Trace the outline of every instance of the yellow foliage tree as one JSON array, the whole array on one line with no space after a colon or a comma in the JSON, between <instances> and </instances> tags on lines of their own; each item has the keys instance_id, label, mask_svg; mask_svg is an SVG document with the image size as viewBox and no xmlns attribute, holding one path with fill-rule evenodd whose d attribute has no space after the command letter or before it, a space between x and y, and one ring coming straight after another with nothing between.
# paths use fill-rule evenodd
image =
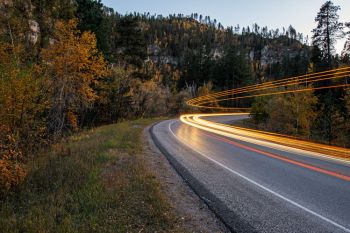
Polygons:
<instances>
[{"instance_id":1,"label":"yellow foliage tree","mask_svg":"<svg viewBox=\"0 0 350 233\"><path fill-rule=\"evenodd\" d=\"M43 91L44 80L38 76L38 70L36 65L27 65L20 61L19 57L23 50L20 46L15 46L8 43L0 43L0 107L0 123L9 128L11 132L21 138L25 138L26 144L25 146L31 148L34 144L38 144L37 135L45 132L45 127L42 118L40 123L38 120L39 115L46 109L45 102L45 94Z\"/></svg>"},{"instance_id":2,"label":"yellow foliage tree","mask_svg":"<svg viewBox=\"0 0 350 233\"><path fill-rule=\"evenodd\" d=\"M317 116L317 112L314 110L318 100L312 92L302 92L300 93L293 93L273 96L267 103L267 110L269 114L269 118L268 122L270 129L281 133L299 135L309 138L311 133L312 124L313 124Z\"/></svg>"},{"instance_id":3,"label":"yellow foliage tree","mask_svg":"<svg viewBox=\"0 0 350 233\"><path fill-rule=\"evenodd\" d=\"M17 148L17 144L16 140L14 136L11 132L10 128L3 126L5 125L0 125L0 196L7 191L21 182L24 178L26 173L21 162L23 158L22 156L22 152Z\"/></svg>"},{"instance_id":4,"label":"yellow foliage tree","mask_svg":"<svg viewBox=\"0 0 350 233\"><path fill-rule=\"evenodd\" d=\"M212 94L213 85L211 81L207 82L209 83L203 83L203 85L198 88L198 96L205 96L210 94L211 92ZM218 107L219 105L215 97L210 99L211 103L206 106L214 107ZM211 110L204 109L204 111L209 111Z\"/></svg>"},{"instance_id":5,"label":"yellow foliage tree","mask_svg":"<svg viewBox=\"0 0 350 233\"><path fill-rule=\"evenodd\" d=\"M42 80L36 76L36 66L32 66L24 64L19 59L20 55L23 51L21 46L17 46L12 43L8 43L0 42L0 134L0 192L6 191L23 180L25 173L22 165L23 159L23 151L32 149L39 145L41 141L37 138L46 131L42 119L38 120L38 116L43 112L45 108L40 100L43 96L41 90Z\"/></svg>"},{"instance_id":6,"label":"yellow foliage tree","mask_svg":"<svg viewBox=\"0 0 350 233\"><path fill-rule=\"evenodd\" d=\"M56 135L60 135L64 129L76 129L78 124L78 116L96 100L97 96L92 86L99 86L99 79L108 75L109 71L106 63L103 57L98 51L96 45L96 39L93 33L87 32L81 33L77 28L77 24L76 20L71 20L67 21L58 21L55 25L55 29L54 38L51 39L50 46L42 51L42 55L44 70L46 75L49 79L49 87L51 99L50 102L51 106L49 114L49 130Z\"/></svg>"}]
</instances>

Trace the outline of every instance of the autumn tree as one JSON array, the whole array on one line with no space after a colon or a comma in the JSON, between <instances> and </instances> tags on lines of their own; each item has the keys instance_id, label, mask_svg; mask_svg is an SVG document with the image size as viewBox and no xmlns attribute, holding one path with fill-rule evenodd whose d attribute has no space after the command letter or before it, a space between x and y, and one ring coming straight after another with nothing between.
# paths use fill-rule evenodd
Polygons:
<instances>
[{"instance_id":1,"label":"autumn tree","mask_svg":"<svg viewBox=\"0 0 350 233\"><path fill-rule=\"evenodd\" d=\"M346 136L345 134L346 140L346 145L344 146L350 146L350 89L346 89L348 90L345 90L344 100L346 109L345 120L345 124Z\"/></svg>"},{"instance_id":2,"label":"autumn tree","mask_svg":"<svg viewBox=\"0 0 350 233\"><path fill-rule=\"evenodd\" d=\"M25 4L20 1L8 1L2 0L0 3L0 38L1 42L5 42L10 44L13 46L17 46L21 45L23 48L26 43L26 35L29 29L28 20L26 17L26 11L23 9Z\"/></svg>"},{"instance_id":3,"label":"autumn tree","mask_svg":"<svg viewBox=\"0 0 350 233\"><path fill-rule=\"evenodd\" d=\"M350 146L350 89L348 88L344 90L344 92L343 97L337 100L342 104L342 109L335 108L335 110L330 112L329 117L331 121L327 121L327 118L321 118L321 123L329 124L330 126L330 131L326 131L326 133L328 133L329 138L325 139L330 141L328 143L340 146L346 147Z\"/></svg>"},{"instance_id":4,"label":"autumn tree","mask_svg":"<svg viewBox=\"0 0 350 233\"><path fill-rule=\"evenodd\" d=\"M250 112L250 116L256 125L258 126L261 124L266 123L269 116L268 108L268 99L265 97L256 97L252 105Z\"/></svg>"},{"instance_id":5,"label":"autumn tree","mask_svg":"<svg viewBox=\"0 0 350 233\"><path fill-rule=\"evenodd\" d=\"M0 41L0 139L0 196L5 192L14 187L24 179L25 173L23 163L34 150L40 148L45 142L45 112L46 108L45 101L46 100L44 84L45 80L38 75L38 69L36 65L29 63L24 58L25 51L24 46L16 35L12 34L13 39Z\"/></svg>"},{"instance_id":6,"label":"autumn tree","mask_svg":"<svg viewBox=\"0 0 350 233\"><path fill-rule=\"evenodd\" d=\"M311 134L311 129L313 125L317 115L316 109L317 99L312 92L303 92L301 93L293 93L275 96L272 97L268 102L267 107L269 116L268 121L269 128L274 131L287 134L300 135L304 136L309 138Z\"/></svg>"},{"instance_id":7,"label":"autumn tree","mask_svg":"<svg viewBox=\"0 0 350 233\"><path fill-rule=\"evenodd\" d=\"M127 118L131 112L131 105L132 97L130 91L132 87L133 71L120 66L116 66L111 69L111 75L102 80L98 90L97 90L100 97L97 102L94 108L94 114L99 122L116 122L123 118Z\"/></svg>"},{"instance_id":8,"label":"autumn tree","mask_svg":"<svg viewBox=\"0 0 350 233\"><path fill-rule=\"evenodd\" d=\"M163 115L167 113L168 103L168 97L170 93L169 89L162 85L163 80L163 76L157 68L151 63L146 63L144 67L142 76L149 78L145 79L141 79L136 76L131 81L131 86L129 94L131 98L131 107L134 116L139 117L147 117Z\"/></svg>"},{"instance_id":9,"label":"autumn tree","mask_svg":"<svg viewBox=\"0 0 350 233\"><path fill-rule=\"evenodd\" d=\"M95 34L97 41L97 47L105 56L109 58L113 52L112 43L113 36L112 30L114 30L114 26L115 22L113 17L115 12L111 9L106 7L101 3L101 0L76 0L76 14L78 21L78 29L83 32L85 31L89 31Z\"/></svg>"},{"instance_id":10,"label":"autumn tree","mask_svg":"<svg viewBox=\"0 0 350 233\"><path fill-rule=\"evenodd\" d=\"M45 129L44 121L46 108L45 102L46 98L45 87L45 81L38 73L38 67L34 64L29 65L22 62L19 58L21 54L23 54L21 47L15 47L9 44L4 43L0 43L0 55L2 59L0 61L0 107L0 122L8 127L11 131L11 132L26 140L25 145L29 148L39 145L39 135L44 133Z\"/></svg>"},{"instance_id":11,"label":"autumn tree","mask_svg":"<svg viewBox=\"0 0 350 233\"><path fill-rule=\"evenodd\" d=\"M198 96L205 96L211 94L213 91L213 83L210 81L206 83L204 81L203 85L198 88L197 93ZM216 98L215 97L208 100L211 102L207 104L207 106L212 107L218 107L219 105Z\"/></svg>"},{"instance_id":12,"label":"autumn tree","mask_svg":"<svg viewBox=\"0 0 350 233\"><path fill-rule=\"evenodd\" d=\"M99 79L109 74L104 58L98 51L96 45L96 38L92 33L88 32L81 33L77 28L77 23L74 19L67 21L56 21L54 37L50 46L42 51L42 56L45 75L49 78L50 102L49 120L48 123L49 132L59 135L66 129L77 129L79 122L79 118L83 117L83 111L89 107L97 97L93 87L94 85L98 85Z\"/></svg>"},{"instance_id":13,"label":"autumn tree","mask_svg":"<svg viewBox=\"0 0 350 233\"><path fill-rule=\"evenodd\" d=\"M10 189L14 187L24 180L26 174L24 168L23 163L23 154L17 146L16 136L12 133L10 128L0 124L0 198L7 193Z\"/></svg>"},{"instance_id":14,"label":"autumn tree","mask_svg":"<svg viewBox=\"0 0 350 233\"><path fill-rule=\"evenodd\" d=\"M30 89L35 88L30 71L27 73L21 72L20 65L18 58L18 48L12 43L0 43L0 115L0 197L10 189L23 180L25 174L22 162L23 160L23 154L22 149L27 146L30 147L30 141L33 142L33 138L28 137L27 140L28 144L24 145L22 136L28 133L26 125L27 126L32 124L31 117L32 119L34 113L30 112L31 108L36 108L35 103L31 103L31 98L35 97L36 92ZM36 130L34 128L30 130Z\"/></svg>"},{"instance_id":15,"label":"autumn tree","mask_svg":"<svg viewBox=\"0 0 350 233\"><path fill-rule=\"evenodd\" d=\"M25 148L29 151L41 145L41 140L44 136L45 126L43 123L45 119L45 95L44 80L39 74L38 64L33 63L33 54L28 52L28 47L33 46L33 39L30 33L30 22L29 12L31 6L28 1L1 1L0 4L0 107L0 124L4 125L15 136L15 140L20 150Z\"/></svg>"},{"instance_id":16,"label":"autumn tree","mask_svg":"<svg viewBox=\"0 0 350 233\"><path fill-rule=\"evenodd\" d=\"M38 44L37 53L34 57L39 59L41 49L48 46L50 39L53 36L55 28L55 22L58 20L68 20L74 18L75 10L75 5L74 1L68 0L25 0L23 1L18 1L23 3L22 8L28 8L27 15L31 15L33 19L32 21L35 25L37 22L37 27L40 32L38 35Z\"/></svg>"}]
</instances>

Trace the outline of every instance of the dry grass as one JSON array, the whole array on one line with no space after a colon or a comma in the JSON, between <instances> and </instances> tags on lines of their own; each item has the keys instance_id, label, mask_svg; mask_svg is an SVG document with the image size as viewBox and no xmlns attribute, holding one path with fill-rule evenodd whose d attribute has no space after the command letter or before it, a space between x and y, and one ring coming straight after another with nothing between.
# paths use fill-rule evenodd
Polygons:
<instances>
[{"instance_id":1,"label":"dry grass","mask_svg":"<svg viewBox=\"0 0 350 233\"><path fill-rule=\"evenodd\" d=\"M63 142L52 147L51 151L41 155L29 164L29 172L25 182L5 199L0 201L0 226L1 232L184 232L178 225L176 216L172 208L160 192L159 183L154 176L144 165L144 159L142 155L142 147L140 139L143 128L156 120L138 120L93 129L67 139Z\"/></svg>"}]
</instances>

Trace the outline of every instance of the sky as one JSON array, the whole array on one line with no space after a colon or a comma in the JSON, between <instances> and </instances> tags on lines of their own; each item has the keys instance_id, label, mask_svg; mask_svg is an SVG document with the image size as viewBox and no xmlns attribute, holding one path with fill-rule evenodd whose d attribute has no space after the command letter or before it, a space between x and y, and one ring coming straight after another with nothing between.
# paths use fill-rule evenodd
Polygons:
<instances>
[{"instance_id":1,"label":"sky","mask_svg":"<svg viewBox=\"0 0 350 233\"><path fill-rule=\"evenodd\" d=\"M271 29L287 27L291 24L297 31L302 33L311 37L311 30L316 27L314 19L325 0L177 0L173 1L155 0L102 0L103 4L112 8L119 13L123 14L137 12L143 13L148 12L152 14L161 14L164 16L181 13L187 15L194 13L202 14L203 16L207 15L221 23L225 26L235 26L239 24L241 28L245 26L251 26L254 22L261 26L267 26ZM350 0L333 0L333 3L341 7L339 14L341 22L350 22ZM344 47L344 40L337 42L336 49L339 54Z\"/></svg>"}]
</instances>

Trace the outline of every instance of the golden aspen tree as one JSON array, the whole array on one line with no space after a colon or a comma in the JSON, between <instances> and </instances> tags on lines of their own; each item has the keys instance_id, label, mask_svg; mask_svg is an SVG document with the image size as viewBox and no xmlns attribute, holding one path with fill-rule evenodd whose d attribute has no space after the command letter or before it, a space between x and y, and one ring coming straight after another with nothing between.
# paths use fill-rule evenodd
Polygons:
<instances>
[{"instance_id":1,"label":"golden aspen tree","mask_svg":"<svg viewBox=\"0 0 350 233\"><path fill-rule=\"evenodd\" d=\"M1 58L0 65L0 105L4 107L0 107L0 122L10 128L12 132L19 132L21 137L25 137L28 142L30 138L35 138L38 136L32 131L38 129L37 116L41 112L45 110L44 95L42 91L43 79L38 76L38 67L35 65L22 64L18 57L19 57L21 52L19 46L15 47L9 44L4 43L0 43L0 54Z\"/></svg>"},{"instance_id":2,"label":"golden aspen tree","mask_svg":"<svg viewBox=\"0 0 350 233\"><path fill-rule=\"evenodd\" d=\"M21 162L23 158L22 152L16 148L17 143L14 135L11 131L10 128L0 124L0 196L10 189L15 186L22 181L25 177L26 173Z\"/></svg>"},{"instance_id":3,"label":"golden aspen tree","mask_svg":"<svg viewBox=\"0 0 350 233\"><path fill-rule=\"evenodd\" d=\"M303 136L309 139L311 132L312 125L317 117L317 112L314 110L318 100L312 92L305 92L303 93L294 93L274 96L268 100L267 105L267 111L269 116L268 123L271 130L281 133L289 134L293 134L297 136Z\"/></svg>"},{"instance_id":4,"label":"golden aspen tree","mask_svg":"<svg viewBox=\"0 0 350 233\"><path fill-rule=\"evenodd\" d=\"M206 83L202 83L204 84L198 88L198 96L204 96L209 94L212 93L213 85L214 84L210 81ZM213 107L218 107L219 105L215 98L213 98L209 100L212 101L208 106Z\"/></svg>"},{"instance_id":5,"label":"golden aspen tree","mask_svg":"<svg viewBox=\"0 0 350 233\"><path fill-rule=\"evenodd\" d=\"M12 43L8 43L0 42L0 135L0 194L8 190L20 182L24 179L25 173L22 162L26 159L24 155L28 155L29 151L36 147L41 143L42 135L45 131L45 123L41 116L44 110L44 106L40 99L42 97L41 88L42 80L36 76L36 66L33 66L21 63L19 58L22 51L21 46L17 46Z\"/></svg>"},{"instance_id":6,"label":"golden aspen tree","mask_svg":"<svg viewBox=\"0 0 350 233\"><path fill-rule=\"evenodd\" d=\"M134 71L130 69L125 69L125 67L120 66L116 66L111 69L111 75L107 78L102 81L98 92L99 98L97 103L97 107L98 111L97 117L100 122L116 122L122 118L126 118L131 111L131 95L130 91L132 83L133 77L132 75Z\"/></svg>"},{"instance_id":7,"label":"golden aspen tree","mask_svg":"<svg viewBox=\"0 0 350 233\"><path fill-rule=\"evenodd\" d=\"M67 21L56 21L55 28L54 38L51 38L50 47L43 49L41 54L45 73L49 80L50 102L49 120L48 124L50 132L59 135L66 129L77 129L79 117L83 116L83 111L91 105L97 97L95 92L93 86L99 85L99 79L108 75L109 71L106 62L103 57L98 51L94 34L87 32L81 33L77 28L77 24L76 20L71 20Z\"/></svg>"}]
</instances>

